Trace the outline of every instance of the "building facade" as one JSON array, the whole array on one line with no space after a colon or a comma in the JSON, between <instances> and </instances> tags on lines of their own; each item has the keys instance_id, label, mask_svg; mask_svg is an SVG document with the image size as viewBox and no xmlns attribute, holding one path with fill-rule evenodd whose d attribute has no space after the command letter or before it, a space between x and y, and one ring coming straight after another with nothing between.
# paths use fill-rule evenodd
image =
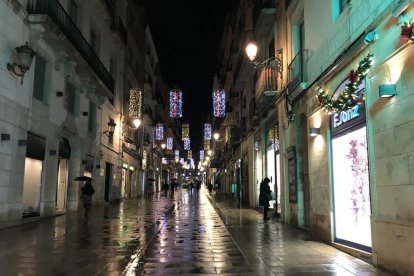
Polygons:
<instances>
[{"instance_id":1,"label":"building facade","mask_svg":"<svg viewBox=\"0 0 414 276\"><path fill-rule=\"evenodd\" d=\"M223 192L234 193L239 200L255 208L258 204L258 185L265 176L271 178L279 197L277 209L283 222L309 229L315 237L362 259L402 275L413 273L411 252L414 208L409 196L413 194L411 159L412 116L408 109L412 100L410 89L412 70L409 58L412 48L413 1L326 1L293 1L240 1L238 7L229 15L223 37L218 74L221 86L226 88L232 108L219 129L236 128L235 137L240 133L240 139L227 138L232 147L224 146L218 154L221 158L222 182L226 183ZM253 39L259 47L253 67L249 62L244 51L245 47ZM278 64L265 63L270 59Z\"/></svg>"}]
</instances>

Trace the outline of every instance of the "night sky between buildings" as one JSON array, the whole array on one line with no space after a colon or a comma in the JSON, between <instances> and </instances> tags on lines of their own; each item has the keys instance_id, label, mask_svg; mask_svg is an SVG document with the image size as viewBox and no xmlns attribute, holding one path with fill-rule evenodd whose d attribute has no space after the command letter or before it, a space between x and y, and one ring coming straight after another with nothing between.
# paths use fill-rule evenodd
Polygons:
<instances>
[{"instance_id":1,"label":"night sky between buildings","mask_svg":"<svg viewBox=\"0 0 414 276\"><path fill-rule=\"evenodd\" d=\"M195 154L201 148L202 138L202 127L208 116L212 117L212 99L211 95L214 75L216 71L218 49L223 30L225 12L231 8L235 0L219 0L197 1L184 0L164 1L145 0L143 1L158 57L162 75L169 88L176 87L183 92L183 116L182 120L190 123L191 148Z\"/></svg>"}]
</instances>

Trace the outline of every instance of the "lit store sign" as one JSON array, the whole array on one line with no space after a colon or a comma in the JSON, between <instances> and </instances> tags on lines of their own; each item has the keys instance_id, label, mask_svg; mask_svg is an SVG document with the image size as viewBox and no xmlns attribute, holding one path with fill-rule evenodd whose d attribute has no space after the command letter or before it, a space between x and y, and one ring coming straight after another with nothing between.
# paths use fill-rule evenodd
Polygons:
<instances>
[{"instance_id":1,"label":"lit store sign","mask_svg":"<svg viewBox=\"0 0 414 276\"><path fill-rule=\"evenodd\" d=\"M359 105L357 105L352 108L346 111L342 111L334 114L333 117L333 124L334 128L335 128L342 125L344 123L346 123L360 116L359 109Z\"/></svg>"},{"instance_id":2,"label":"lit store sign","mask_svg":"<svg viewBox=\"0 0 414 276\"><path fill-rule=\"evenodd\" d=\"M364 123L366 118L365 113L365 102L362 102L347 110L335 113L331 115L331 132L333 136L354 127L357 125ZM340 93L344 91L345 87L349 82L347 79L341 83L335 91L334 95ZM365 82L362 82L358 89L358 94L361 95L365 92Z\"/></svg>"}]
</instances>

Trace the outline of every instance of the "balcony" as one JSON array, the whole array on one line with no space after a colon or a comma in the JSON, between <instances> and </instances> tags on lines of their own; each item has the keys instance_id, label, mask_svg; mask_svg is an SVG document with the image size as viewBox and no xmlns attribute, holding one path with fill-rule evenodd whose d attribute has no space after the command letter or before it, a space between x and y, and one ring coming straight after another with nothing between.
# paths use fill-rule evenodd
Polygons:
<instances>
[{"instance_id":1,"label":"balcony","mask_svg":"<svg viewBox=\"0 0 414 276\"><path fill-rule=\"evenodd\" d=\"M256 82L255 91L255 96L256 102L255 104L256 110L259 114L257 115L260 117L264 116L274 105L280 93L278 93L278 82L277 84L278 76L278 71L274 68L268 67L264 67L261 71Z\"/></svg>"},{"instance_id":2,"label":"balcony","mask_svg":"<svg viewBox=\"0 0 414 276\"><path fill-rule=\"evenodd\" d=\"M307 73L306 69L308 56L308 50L300 50L289 65L288 68L289 79L288 85L289 97L291 100L295 98L307 88Z\"/></svg>"},{"instance_id":3,"label":"balcony","mask_svg":"<svg viewBox=\"0 0 414 276\"><path fill-rule=\"evenodd\" d=\"M52 30L56 27L49 25L49 20L43 20L43 18L31 17L30 16L48 16L60 30L64 36L72 45L83 58L89 66L102 82L108 89L111 92L105 96L112 97L114 90L114 81L110 73L108 72L98 56L72 20L61 5L58 0L41 0L43 1L30 0L28 4L27 10L30 15L28 20L30 24L43 24L46 30ZM49 42L57 47L61 44L62 39L59 38L63 35L60 32L55 34L51 33L54 31L46 31L47 39L51 40Z\"/></svg>"},{"instance_id":4,"label":"balcony","mask_svg":"<svg viewBox=\"0 0 414 276\"><path fill-rule=\"evenodd\" d=\"M276 17L276 8L274 0L263 0L261 1L256 1L261 3L256 4L253 10L253 16L254 28L256 36L267 36L273 27L275 23Z\"/></svg>"}]
</instances>

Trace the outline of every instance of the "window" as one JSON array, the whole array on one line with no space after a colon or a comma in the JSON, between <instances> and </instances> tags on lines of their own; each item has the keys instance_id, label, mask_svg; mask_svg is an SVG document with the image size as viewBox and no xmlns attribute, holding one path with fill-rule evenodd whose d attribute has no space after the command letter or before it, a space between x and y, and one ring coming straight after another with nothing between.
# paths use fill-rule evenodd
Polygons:
<instances>
[{"instance_id":1,"label":"window","mask_svg":"<svg viewBox=\"0 0 414 276\"><path fill-rule=\"evenodd\" d=\"M332 20L334 23L339 16L346 8L349 3L349 0L332 0Z\"/></svg>"},{"instance_id":2,"label":"window","mask_svg":"<svg viewBox=\"0 0 414 276\"><path fill-rule=\"evenodd\" d=\"M94 133L96 129L96 104L94 104L91 100L89 103L89 109L88 126L88 130L90 133Z\"/></svg>"},{"instance_id":3,"label":"window","mask_svg":"<svg viewBox=\"0 0 414 276\"><path fill-rule=\"evenodd\" d=\"M110 59L109 70L109 72L112 77L114 81L114 87L116 87L115 83L116 81L116 68L115 61L112 59ZM115 93L116 89L114 89L113 96L109 101L113 106L114 104Z\"/></svg>"},{"instance_id":4,"label":"window","mask_svg":"<svg viewBox=\"0 0 414 276\"><path fill-rule=\"evenodd\" d=\"M77 24L78 18L78 7L75 1L74 0L70 0L69 3L69 16L75 24Z\"/></svg>"},{"instance_id":5,"label":"window","mask_svg":"<svg viewBox=\"0 0 414 276\"><path fill-rule=\"evenodd\" d=\"M67 82L66 85L66 107L68 111L69 112L74 115L75 115L75 107L76 95L76 91L75 87L71 84Z\"/></svg>"},{"instance_id":6,"label":"window","mask_svg":"<svg viewBox=\"0 0 414 276\"><path fill-rule=\"evenodd\" d=\"M44 103L46 103L45 86L45 82L46 64L45 60L40 56L37 56L35 60L34 84L33 93L33 97L39 100Z\"/></svg>"}]
</instances>

